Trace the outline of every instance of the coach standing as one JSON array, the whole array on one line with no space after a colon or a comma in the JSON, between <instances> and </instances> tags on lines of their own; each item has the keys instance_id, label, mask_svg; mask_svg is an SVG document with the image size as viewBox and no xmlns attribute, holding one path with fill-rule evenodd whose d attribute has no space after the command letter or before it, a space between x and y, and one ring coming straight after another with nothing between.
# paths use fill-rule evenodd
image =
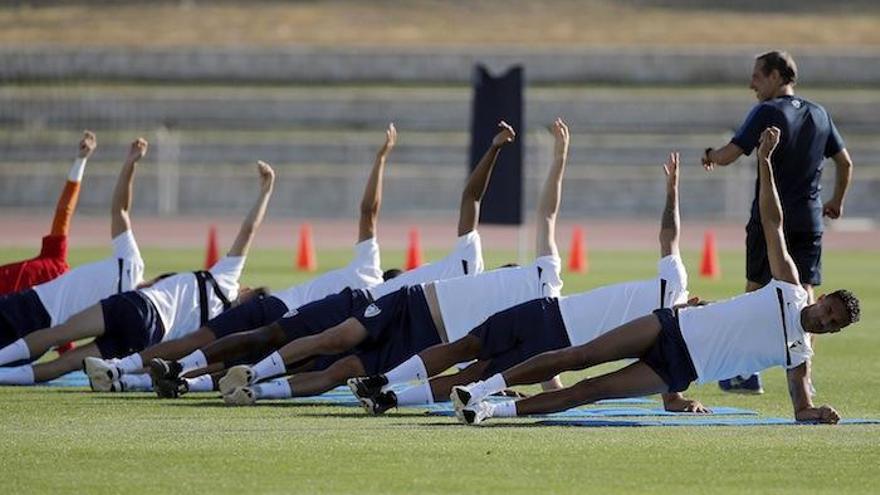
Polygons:
<instances>
[{"instance_id":1,"label":"coach standing","mask_svg":"<svg viewBox=\"0 0 880 495\"><path fill-rule=\"evenodd\" d=\"M797 73L795 60L786 52L772 51L756 57L750 85L759 101L729 143L718 149L707 148L702 159L704 169L711 171L715 165L726 166L743 154L750 155L764 129L776 125L783 133L774 155L773 166L784 215L784 238L798 270L800 279L812 302L814 297L812 288L821 284L822 217L839 218L843 213L845 196L852 176L852 162L843 141L830 116L822 106L794 95ZM771 275L757 204L757 181L756 192L746 233L746 291L754 291L769 282ZM718 382L722 390L759 394L763 392L759 375L736 377ZM836 180L833 197L823 205L820 199L820 183L824 158L832 158L836 165Z\"/></svg>"}]
</instances>

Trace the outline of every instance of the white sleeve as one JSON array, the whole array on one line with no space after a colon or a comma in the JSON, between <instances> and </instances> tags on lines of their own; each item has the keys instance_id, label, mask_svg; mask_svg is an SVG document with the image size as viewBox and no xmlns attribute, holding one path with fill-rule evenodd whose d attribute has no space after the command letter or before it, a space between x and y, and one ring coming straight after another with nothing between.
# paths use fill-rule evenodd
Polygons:
<instances>
[{"instance_id":1,"label":"white sleeve","mask_svg":"<svg viewBox=\"0 0 880 495\"><path fill-rule=\"evenodd\" d=\"M676 255L670 255L659 259L657 267L659 280L662 293L662 299L658 307L663 307L668 308L686 302L688 295L688 278L686 270L680 257Z\"/></svg>"},{"instance_id":2,"label":"white sleeve","mask_svg":"<svg viewBox=\"0 0 880 495\"><path fill-rule=\"evenodd\" d=\"M482 254L481 239L477 229L459 237L453 252L446 258L451 259L460 260L466 263L465 271L465 275L481 274L484 270L484 264Z\"/></svg>"},{"instance_id":3,"label":"white sleeve","mask_svg":"<svg viewBox=\"0 0 880 495\"><path fill-rule=\"evenodd\" d=\"M381 266L380 251L378 243L374 237L355 244L355 257L350 265L358 270L370 270L381 271Z\"/></svg>"},{"instance_id":4,"label":"white sleeve","mask_svg":"<svg viewBox=\"0 0 880 495\"><path fill-rule=\"evenodd\" d=\"M560 257L551 255L543 256L536 259L535 264L539 270L539 279L542 286L543 297L560 297L563 285L561 277L561 261Z\"/></svg>"},{"instance_id":5,"label":"white sleeve","mask_svg":"<svg viewBox=\"0 0 880 495\"><path fill-rule=\"evenodd\" d=\"M238 296L239 280L247 258L243 256L237 257L233 257L227 256L217 261L209 270L229 300L233 300Z\"/></svg>"},{"instance_id":6,"label":"white sleeve","mask_svg":"<svg viewBox=\"0 0 880 495\"><path fill-rule=\"evenodd\" d=\"M141 255L137 243L131 230L127 230L112 240L113 250L113 256L117 258L133 260L141 260Z\"/></svg>"}]
</instances>

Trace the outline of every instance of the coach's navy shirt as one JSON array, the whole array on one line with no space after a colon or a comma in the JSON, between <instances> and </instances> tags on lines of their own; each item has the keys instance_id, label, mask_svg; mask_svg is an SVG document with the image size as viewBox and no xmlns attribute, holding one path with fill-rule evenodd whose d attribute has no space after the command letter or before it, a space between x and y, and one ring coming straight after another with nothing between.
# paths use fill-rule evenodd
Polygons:
<instances>
[{"instance_id":1,"label":"coach's navy shirt","mask_svg":"<svg viewBox=\"0 0 880 495\"><path fill-rule=\"evenodd\" d=\"M822 203L820 199L820 182L824 158L833 156L844 148L844 143L831 118L822 106L793 95L783 96L760 103L753 108L731 142L740 147L747 156L758 146L761 133L768 127L775 126L781 129L780 141L771 158L775 180L783 210L785 229L791 232L819 232L823 231L822 214ZM756 181L755 196L752 206L750 225L760 225L758 205L758 181Z\"/></svg>"}]
</instances>

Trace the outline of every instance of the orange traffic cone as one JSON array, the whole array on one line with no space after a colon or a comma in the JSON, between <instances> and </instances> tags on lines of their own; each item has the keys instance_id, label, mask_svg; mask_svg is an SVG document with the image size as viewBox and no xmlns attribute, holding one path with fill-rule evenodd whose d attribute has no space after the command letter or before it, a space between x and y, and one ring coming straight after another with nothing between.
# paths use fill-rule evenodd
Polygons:
<instances>
[{"instance_id":1,"label":"orange traffic cone","mask_svg":"<svg viewBox=\"0 0 880 495\"><path fill-rule=\"evenodd\" d=\"M417 228L412 228L409 233L409 245L407 253L406 267L407 271L416 268L422 265L422 256L421 252L419 232Z\"/></svg>"},{"instance_id":2,"label":"orange traffic cone","mask_svg":"<svg viewBox=\"0 0 880 495\"><path fill-rule=\"evenodd\" d=\"M206 270L211 268L219 259L219 252L216 226L212 225L209 230L204 266Z\"/></svg>"},{"instance_id":3,"label":"orange traffic cone","mask_svg":"<svg viewBox=\"0 0 880 495\"><path fill-rule=\"evenodd\" d=\"M709 230L705 232L704 247L700 271L701 276L708 278L718 279L721 275L721 270L716 249L715 236L713 230Z\"/></svg>"},{"instance_id":4,"label":"orange traffic cone","mask_svg":"<svg viewBox=\"0 0 880 495\"><path fill-rule=\"evenodd\" d=\"M573 228L570 253L569 266L569 271L575 273L586 273L588 270L588 263L586 245L584 230L579 226Z\"/></svg>"},{"instance_id":5,"label":"orange traffic cone","mask_svg":"<svg viewBox=\"0 0 880 495\"><path fill-rule=\"evenodd\" d=\"M297 268L301 271L315 271L317 268L317 263L312 240L312 232L310 223L305 223L300 227L299 246Z\"/></svg>"}]
</instances>

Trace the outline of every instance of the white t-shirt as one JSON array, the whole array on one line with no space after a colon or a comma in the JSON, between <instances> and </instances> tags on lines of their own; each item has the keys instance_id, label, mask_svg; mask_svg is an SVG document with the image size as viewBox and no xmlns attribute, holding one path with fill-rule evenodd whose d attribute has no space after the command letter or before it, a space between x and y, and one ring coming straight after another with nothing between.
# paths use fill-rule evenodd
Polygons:
<instances>
[{"instance_id":1,"label":"white t-shirt","mask_svg":"<svg viewBox=\"0 0 880 495\"><path fill-rule=\"evenodd\" d=\"M800 320L801 310L807 305L808 293L800 286L773 279L764 288L705 306L684 308L679 311L679 321L681 332L690 354L700 383L708 382L740 375L747 375L777 365L790 368L800 365L813 354Z\"/></svg>"},{"instance_id":2,"label":"white t-shirt","mask_svg":"<svg viewBox=\"0 0 880 495\"><path fill-rule=\"evenodd\" d=\"M368 290L374 300L395 291L405 286L412 286L428 282L482 273L484 269L480 236L476 230L459 237L453 251L443 259L435 263L427 264L406 272L394 278Z\"/></svg>"},{"instance_id":3,"label":"white t-shirt","mask_svg":"<svg viewBox=\"0 0 880 495\"><path fill-rule=\"evenodd\" d=\"M305 304L318 300L347 288L358 289L373 287L383 282L383 273L380 267L380 253L379 246L375 239L371 238L355 245L355 259L345 267L325 273L309 281L272 294L276 298L282 300L289 310L296 309Z\"/></svg>"},{"instance_id":4,"label":"white t-shirt","mask_svg":"<svg viewBox=\"0 0 880 495\"><path fill-rule=\"evenodd\" d=\"M161 340L173 340L184 336L198 329L201 323L200 296L198 284L195 274L190 271L174 275L159 281L150 287L141 289L142 294L153 303L159 314L165 329L165 337ZM246 257L227 257L219 260L209 271L213 276L222 292L230 302L238 297L239 286L238 282L245 263ZM223 311L223 303L216 295L211 284L206 284L208 303L208 319L213 318Z\"/></svg>"},{"instance_id":5,"label":"white t-shirt","mask_svg":"<svg viewBox=\"0 0 880 495\"><path fill-rule=\"evenodd\" d=\"M654 309L667 308L687 302L687 274L680 257L671 255L660 259L657 265L658 277L654 279L622 283L599 288L586 292L559 298L559 308L571 345L576 346L586 343L615 328L634 319L650 314Z\"/></svg>"},{"instance_id":6,"label":"white t-shirt","mask_svg":"<svg viewBox=\"0 0 880 495\"><path fill-rule=\"evenodd\" d=\"M474 277L459 277L434 283L439 306L449 343L458 340L495 313L530 300L546 297L556 297L560 295L563 283L560 276L561 261L559 257L551 256L544 256L536 259L534 263L520 267L500 268L486 272Z\"/></svg>"},{"instance_id":7,"label":"white t-shirt","mask_svg":"<svg viewBox=\"0 0 880 495\"><path fill-rule=\"evenodd\" d=\"M114 294L132 290L143 280L144 263L132 232L128 230L112 240L113 254L110 258L80 266L51 281L35 286L35 290L50 317L52 326L66 322L69 317L85 309Z\"/></svg>"}]
</instances>

